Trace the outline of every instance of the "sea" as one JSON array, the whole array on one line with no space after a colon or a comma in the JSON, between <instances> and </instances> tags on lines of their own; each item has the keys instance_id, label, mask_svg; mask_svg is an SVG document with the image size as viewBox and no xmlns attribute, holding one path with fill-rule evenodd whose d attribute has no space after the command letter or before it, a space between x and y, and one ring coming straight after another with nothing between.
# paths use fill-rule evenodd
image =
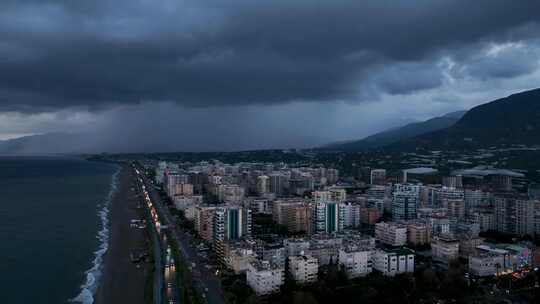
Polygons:
<instances>
[{"instance_id":1,"label":"sea","mask_svg":"<svg viewBox=\"0 0 540 304\"><path fill-rule=\"evenodd\" d=\"M0 303L6 304L29 303L93 303L93 297L101 272L103 258L106 251L109 234L109 204L116 188L116 183L119 167L115 165L72 157L0 157Z\"/></svg>"}]
</instances>

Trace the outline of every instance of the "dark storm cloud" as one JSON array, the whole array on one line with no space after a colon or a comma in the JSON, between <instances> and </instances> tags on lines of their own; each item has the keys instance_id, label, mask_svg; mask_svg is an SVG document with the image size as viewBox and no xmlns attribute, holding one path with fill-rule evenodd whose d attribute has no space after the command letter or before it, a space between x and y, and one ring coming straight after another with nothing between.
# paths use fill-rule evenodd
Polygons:
<instances>
[{"instance_id":1,"label":"dark storm cloud","mask_svg":"<svg viewBox=\"0 0 540 304\"><path fill-rule=\"evenodd\" d=\"M383 94L402 94L440 86L444 76L430 65L439 57L457 52L466 58L482 43L528 40L538 29L540 1L313 1L227 1L131 0L103 1L7 1L0 3L0 111L10 110L27 112L42 111L73 107L99 108L121 103L137 103L141 101L173 101L183 105L199 107L238 104L273 104L294 101L357 100ZM483 77L509 77L528 72L524 66L514 66L516 71L497 71L487 59L470 72Z\"/></svg>"}]
</instances>

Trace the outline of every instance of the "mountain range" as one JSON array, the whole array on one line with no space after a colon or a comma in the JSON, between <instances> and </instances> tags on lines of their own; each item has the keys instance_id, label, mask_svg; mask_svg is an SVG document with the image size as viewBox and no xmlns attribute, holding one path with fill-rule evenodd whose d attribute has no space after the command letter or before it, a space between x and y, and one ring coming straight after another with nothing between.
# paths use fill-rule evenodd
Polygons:
<instances>
[{"instance_id":1,"label":"mountain range","mask_svg":"<svg viewBox=\"0 0 540 304\"><path fill-rule=\"evenodd\" d=\"M14 155L21 154L58 154L71 153L94 152L90 143L80 146L85 141L80 139L85 137L79 134L61 133L47 133L45 134L32 135L6 140L0 141L0 154Z\"/></svg>"},{"instance_id":2,"label":"mountain range","mask_svg":"<svg viewBox=\"0 0 540 304\"><path fill-rule=\"evenodd\" d=\"M369 136L359 140L335 143L325 146L321 149L328 150L353 151L358 151L383 147L393 143L399 142L403 140L413 138L420 135L439 130L449 127L456 123L467 111L457 111L438 117L432 118L426 121L410 123L403 126L389 129Z\"/></svg>"},{"instance_id":3,"label":"mountain range","mask_svg":"<svg viewBox=\"0 0 540 304\"><path fill-rule=\"evenodd\" d=\"M404 150L423 148L428 149L470 149L519 144L528 145L540 145L540 88L519 93L484 104L471 109L458 121L450 127L400 141L389 146L389 148Z\"/></svg>"}]
</instances>

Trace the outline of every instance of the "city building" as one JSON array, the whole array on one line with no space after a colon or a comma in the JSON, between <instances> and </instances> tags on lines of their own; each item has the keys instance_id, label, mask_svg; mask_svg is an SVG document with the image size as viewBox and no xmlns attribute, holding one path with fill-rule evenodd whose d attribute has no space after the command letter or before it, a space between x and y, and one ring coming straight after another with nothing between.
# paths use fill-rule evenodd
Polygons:
<instances>
[{"instance_id":1,"label":"city building","mask_svg":"<svg viewBox=\"0 0 540 304\"><path fill-rule=\"evenodd\" d=\"M503 271L504 259L504 254L498 253L477 253L479 254L470 255L468 258L468 265L469 271L472 275L480 277L491 276L497 275Z\"/></svg>"},{"instance_id":2,"label":"city building","mask_svg":"<svg viewBox=\"0 0 540 304\"><path fill-rule=\"evenodd\" d=\"M339 203L329 202L321 202L319 203L314 203L312 206L312 212L313 228L315 233L329 233L341 231L344 229L344 210L343 205Z\"/></svg>"},{"instance_id":3,"label":"city building","mask_svg":"<svg viewBox=\"0 0 540 304\"><path fill-rule=\"evenodd\" d=\"M495 214L496 230L505 233L519 235L534 235L535 231L535 201L520 198L510 194L499 194L494 197Z\"/></svg>"},{"instance_id":4,"label":"city building","mask_svg":"<svg viewBox=\"0 0 540 304\"><path fill-rule=\"evenodd\" d=\"M286 193L288 186L288 180L287 176L281 173L277 172L276 172L269 175L269 188L270 192L275 194L278 197L284 196Z\"/></svg>"},{"instance_id":5,"label":"city building","mask_svg":"<svg viewBox=\"0 0 540 304\"><path fill-rule=\"evenodd\" d=\"M342 188L328 188L327 190L317 191L313 191L312 194L312 198L315 203L322 203L329 202L340 203L345 201L347 197L346 194L346 190Z\"/></svg>"},{"instance_id":6,"label":"city building","mask_svg":"<svg viewBox=\"0 0 540 304\"><path fill-rule=\"evenodd\" d=\"M246 277L247 285L251 287L257 296L262 296L271 294L279 292L280 288L284 283L285 276L284 273L284 268L272 264L268 261L254 261L250 263L249 262L246 273Z\"/></svg>"},{"instance_id":7,"label":"city building","mask_svg":"<svg viewBox=\"0 0 540 304\"><path fill-rule=\"evenodd\" d=\"M390 222L383 222L375 224L375 238L380 242L392 246L402 246L406 244L407 240L407 226L401 224Z\"/></svg>"},{"instance_id":8,"label":"city building","mask_svg":"<svg viewBox=\"0 0 540 304\"><path fill-rule=\"evenodd\" d=\"M288 269L291 276L296 282L300 284L304 284L313 283L317 281L318 271L318 261L315 257L311 256L302 255L300 256L293 256L289 257Z\"/></svg>"},{"instance_id":9,"label":"city building","mask_svg":"<svg viewBox=\"0 0 540 304\"><path fill-rule=\"evenodd\" d=\"M265 175L262 175L257 177L257 184L256 186L257 190L257 194L261 196L265 194L270 192L270 186L269 177Z\"/></svg>"},{"instance_id":10,"label":"city building","mask_svg":"<svg viewBox=\"0 0 540 304\"><path fill-rule=\"evenodd\" d=\"M339 263L343 268L345 272L349 278L354 278L364 276L372 272L372 259L371 261L372 250L368 248L359 248L355 246L352 247L346 246L343 248L339 249L339 255L338 259Z\"/></svg>"},{"instance_id":11,"label":"city building","mask_svg":"<svg viewBox=\"0 0 540 304\"><path fill-rule=\"evenodd\" d=\"M361 208L360 211L360 221L362 224L373 225L374 225L381 219L382 215L382 211L378 208Z\"/></svg>"},{"instance_id":12,"label":"city building","mask_svg":"<svg viewBox=\"0 0 540 304\"><path fill-rule=\"evenodd\" d=\"M373 252L373 268L378 271L387 276L393 276L400 273L413 273L415 268L415 254L413 250L406 248L397 248L399 249L383 250L380 249Z\"/></svg>"},{"instance_id":13,"label":"city building","mask_svg":"<svg viewBox=\"0 0 540 304\"><path fill-rule=\"evenodd\" d=\"M533 251L530 246L521 244L488 244L486 243L476 247L478 254L488 253L491 254L497 254L503 256L503 262L499 268L499 272L504 272L506 273L511 272L518 271L531 266L533 262L532 258L533 256Z\"/></svg>"},{"instance_id":14,"label":"city building","mask_svg":"<svg viewBox=\"0 0 540 304\"><path fill-rule=\"evenodd\" d=\"M213 223L213 234L214 248L219 259L223 260L225 253L225 243L231 241L239 240L244 237L247 237L251 235L251 210L240 207L227 206L225 207L217 207L214 212Z\"/></svg>"},{"instance_id":15,"label":"city building","mask_svg":"<svg viewBox=\"0 0 540 304\"><path fill-rule=\"evenodd\" d=\"M285 214L283 223L287 228L288 231L292 233L311 233L312 229L312 211L310 206L304 202L300 204L292 204L284 206L284 214Z\"/></svg>"},{"instance_id":16,"label":"city building","mask_svg":"<svg viewBox=\"0 0 540 304\"><path fill-rule=\"evenodd\" d=\"M477 252L477 247L484 244L484 239L480 237L474 236L460 235L459 238L459 256L464 259L468 259L470 255L472 255Z\"/></svg>"},{"instance_id":17,"label":"city building","mask_svg":"<svg viewBox=\"0 0 540 304\"><path fill-rule=\"evenodd\" d=\"M395 184L394 187L392 203L392 219L395 221L417 219L417 209L419 204L420 190L421 187L418 185L406 184Z\"/></svg>"},{"instance_id":18,"label":"city building","mask_svg":"<svg viewBox=\"0 0 540 304\"><path fill-rule=\"evenodd\" d=\"M450 226L450 221L447 217L438 215L434 215L434 216L427 218L427 220L432 229L432 236L436 236L449 234L451 233Z\"/></svg>"},{"instance_id":19,"label":"city building","mask_svg":"<svg viewBox=\"0 0 540 304\"><path fill-rule=\"evenodd\" d=\"M490 230L496 230L497 226L496 225L495 213L494 210L488 209L484 210L481 210L474 214L475 218L476 217L480 227L480 231L484 232Z\"/></svg>"},{"instance_id":20,"label":"city building","mask_svg":"<svg viewBox=\"0 0 540 304\"><path fill-rule=\"evenodd\" d=\"M456 239L448 235L442 235L433 238L431 245L431 252L433 261L439 262L443 264L443 266L448 266L450 262L459 258L459 241Z\"/></svg>"},{"instance_id":21,"label":"city building","mask_svg":"<svg viewBox=\"0 0 540 304\"><path fill-rule=\"evenodd\" d=\"M306 202L302 199L278 199L273 201L272 208L272 217L273 221L281 225L286 225L288 213L287 213L290 208L297 207L305 206Z\"/></svg>"},{"instance_id":22,"label":"city building","mask_svg":"<svg viewBox=\"0 0 540 304\"><path fill-rule=\"evenodd\" d=\"M257 260L257 256L255 252L251 249L245 248L235 248L228 251L225 257L225 261L228 268L232 270L236 274L240 274L246 272L250 263Z\"/></svg>"},{"instance_id":23,"label":"city building","mask_svg":"<svg viewBox=\"0 0 540 304\"><path fill-rule=\"evenodd\" d=\"M430 244L431 242L431 228L428 224L420 222L413 222L407 224L407 242L412 245L416 246Z\"/></svg>"},{"instance_id":24,"label":"city building","mask_svg":"<svg viewBox=\"0 0 540 304\"><path fill-rule=\"evenodd\" d=\"M267 214L271 215L273 210L273 202L270 200L265 198L253 197L247 197L244 201L244 206L251 209L253 213L260 214Z\"/></svg>"},{"instance_id":25,"label":"city building","mask_svg":"<svg viewBox=\"0 0 540 304\"><path fill-rule=\"evenodd\" d=\"M342 248L343 243L343 239L340 237L336 237L326 234L312 236L310 240L310 245L309 249L307 253L313 256L318 259L320 265L327 265L331 263L335 263L338 259L339 253L339 249Z\"/></svg>"},{"instance_id":26,"label":"city building","mask_svg":"<svg viewBox=\"0 0 540 304\"><path fill-rule=\"evenodd\" d=\"M464 192L464 196L466 209L467 211L471 211L475 209L476 208L487 205L487 204L489 197L489 193L487 193L479 189L466 189Z\"/></svg>"},{"instance_id":27,"label":"city building","mask_svg":"<svg viewBox=\"0 0 540 304\"><path fill-rule=\"evenodd\" d=\"M221 184L217 186L217 194L218 200L227 204L241 204L245 196L245 192L244 188L238 185L234 184Z\"/></svg>"},{"instance_id":28,"label":"city building","mask_svg":"<svg viewBox=\"0 0 540 304\"><path fill-rule=\"evenodd\" d=\"M464 199L452 199L446 198L442 200L442 206L446 209L448 218L454 223L465 218L465 203Z\"/></svg>"},{"instance_id":29,"label":"city building","mask_svg":"<svg viewBox=\"0 0 540 304\"><path fill-rule=\"evenodd\" d=\"M436 191L436 199L435 203L436 207L440 207L443 206L444 202L450 200L463 200L464 202L465 197L465 193L463 189L456 188L442 187Z\"/></svg>"},{"instance_id":30,"label":"city building","mask_svg":"<svg viewBox=\"0 0 540 304\"><path fill-rule=\"evenodd\" d=\"M195 213L194 228L195 230L201 238L209 242L213 241L214 217L214 213L217 207L211 206L199 206L195 208Z\"/></svg>"},{"instance_id":31,"label":"city building","mask_svg":"<svg viewBox=\"0 0 540 304\"><path fill-rule=\"evenodd\" d=\"M285 267L286 260L287 258L285 249L282 242L275 242L271 243L264 243L259 252L260 256L258 259L268 261L278 266Z\"/></svg>"},{"instance_id":32,"label":"city building","mask_svg":"<svg viewBox=\"0 0 540 304\"><path fill-rule=\"evenodd\" d=\"M308 251L310 247L310 242L308 239L300 238L288 238L283 241L283 244L285 249L285 253L287 257L300 255L304 255L304 253Z\"/></svg>"},{"instance_id":33,"label":"city building","mask_svg":"<svg viewBox=\"0 0 540 304\"><path fill-rule=\"evenodd\" d=\"M344 212L344 228L355 228L359 226L360 226L361 220L360 218L361 214L361 205L349 202L348 202L343 204Z\"/></svg>"},{"instance_id":34,"label":"city building","mask_svg":"<svg viewBox=\"0 0 540 304\"><path fill-rule=\"evenodd\" d=\"M195 206L202 204L203 200L203 199L202 195L177 195L172 198L173 203L178 210L185 210L190 207Z\"/></svg>"}]
</instances>

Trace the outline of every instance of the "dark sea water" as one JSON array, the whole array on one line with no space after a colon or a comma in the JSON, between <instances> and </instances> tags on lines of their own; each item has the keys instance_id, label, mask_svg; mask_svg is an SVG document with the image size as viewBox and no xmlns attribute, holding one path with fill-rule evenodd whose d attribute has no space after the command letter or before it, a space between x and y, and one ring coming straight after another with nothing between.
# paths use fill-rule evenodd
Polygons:
<instances>
[{"instance_id":1,"label":"dark sea water","mask_svg":"<svg viewBox=\"0 0 540 304\"><path fill-rule=\"evenodd\" d=\"M100 255L106 250L108 201L117 167L112 165L73 158L43 157L39 158L31 157L16 158L10 157L0 157L0 303L67 303L76 298L87 303L92 300L87 296L95 284L94 279L99 276Z\"/></svg>"}]
</instances>

